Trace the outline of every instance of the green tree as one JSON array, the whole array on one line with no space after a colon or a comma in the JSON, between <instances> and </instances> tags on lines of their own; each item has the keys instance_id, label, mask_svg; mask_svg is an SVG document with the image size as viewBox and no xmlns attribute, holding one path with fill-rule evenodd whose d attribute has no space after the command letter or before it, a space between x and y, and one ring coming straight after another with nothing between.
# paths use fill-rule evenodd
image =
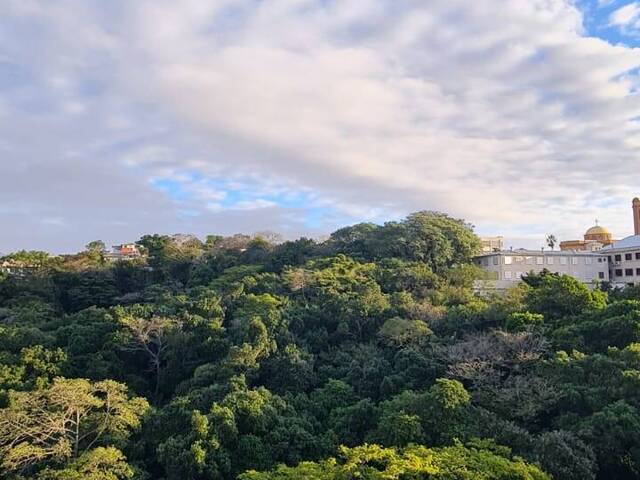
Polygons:
<instances>
[{"instance_id":1,"label":"green tree","mask_svg":"<svg viewBox=\"0 0 640 480\"><path fill-rule=\"evenodd\" d=\"M409 320L395 317L386 321L379 330L379 337L387 344L393 346L422 345L433 333L429 328L426 323L420 320Z\"/></svg>"},{"instance_id":2,"label":"green tree","mask_svg":"<svg viewBox=\"0 0 640 480\"><path fill-rule=\"evenodd\" d=\"M533 273L522 279L532 287L527 293L525 301L529 311L544 315L545 320L556 321L565 317L575 316L605 308L606 300L606 294L598 290L591 290L582 282L568 275L560 275L544 272L538 275Z\"/></svg>"},{"instance_id":3,"label":"green tree","mask_svg":"<svg viewBox=\"0 0 640 480\"><path fill-rule=\"evenodd\" d=\"M114 444L121 443L140 425L140 420L148 408L146 400L139 397L129 397L126 386L110 380L93 383L83 379L71 379L57 378L49 388L30 392L12 392L9 396L9 406L0 410L0 448L1 466L5 472L20 471L30 466L49 461L66 462L77 459L84 453L106 442Z\"/></svg>"},{"instance_id":4,"label":"green tree","mask_svg":"<svg viewBox=\"0 0 640 480\"><path fill-rule=\"evenodd\" d=\"M127 480L133 478L135 473L134 469L127 463L126 458L122 452L113 447L99 447L84 453L75 460L62 469L55 469L47 468L38 474L37 480Z\"/></svg>"},{"instance_id":5,"label":"green tree","mask_svg":"<svg viewBox=\"0 0 640 480\"><path fill-rule=\"evenodd\" d=\"M453 479L466 480L546 480L550 478L535 466L528 464L517 458L509 458L509 451L501 450L499 454L489 450L459 445L440 449L432 449L421 446L414 446L401 450L387 449L374 445L366 445L352 449L342 448L338 459L332 458L319 462L304 462L295 467L280 466L272 472L260 473L253 471L240 475L239 480L339 480L353 478L368 480L384 480L420 479L445 480Z\"/></svg>"}]
</instances>

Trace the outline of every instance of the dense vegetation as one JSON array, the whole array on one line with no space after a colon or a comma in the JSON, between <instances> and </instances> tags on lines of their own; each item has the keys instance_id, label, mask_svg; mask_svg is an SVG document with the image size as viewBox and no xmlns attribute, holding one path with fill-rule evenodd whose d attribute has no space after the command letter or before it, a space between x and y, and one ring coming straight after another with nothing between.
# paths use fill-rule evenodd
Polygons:
<instances>
[{"instance_id":1,"label":"dense vegetation","mask_svg":"<svg viewBox=\"0 0 640 480\"><path fill-rule=\"evenodd\" d=\"M141 260L105 263L101 242L93 242L77 256L51 257L41 252L20 252L4 259L25 267L16 274L0 274L0 477L9 479L72 480L164 479L168 480L405 479L640 479L640 290L592 291L571 278L544 273L527 277L524 283L503 295L486 298L473 293L473 282L480 274L469 260L480 245L469 225L441 214L422 212L383 226L362 224L337 230L323 243L304 238L280 243L261 236L208 237L204 242L189 237L144 236L138 243L146 254Z\"/></svg>"}]
</instances>

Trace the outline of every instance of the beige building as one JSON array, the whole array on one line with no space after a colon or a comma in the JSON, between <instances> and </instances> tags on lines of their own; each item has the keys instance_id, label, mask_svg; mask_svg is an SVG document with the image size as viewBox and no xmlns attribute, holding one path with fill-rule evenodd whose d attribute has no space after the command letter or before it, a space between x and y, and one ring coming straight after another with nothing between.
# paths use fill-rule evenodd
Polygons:
<instances>
[{"instance_id":1,"label":"beige building","mask_svg":"<svg viewBox=\"0 0 640 480\"><path fill-rule=\"evenodd\" d=\"M606 228L596 224L596 225L588 229L585 233L582 240L572 240L562 241L559 248L563 251L569 251L573 250L582 251L595 251L599 250L605 246L610 245L614 243L613 237L610 231Z\"/></svg>"},{"instance_id":2,"label":"beige building","mask_svg":"<svg viewBox=\"0 0 640 480\"><path fill-rule=\"evenodd\" d=\"M504 249L504 238L501 236L496 236L492 237L480 237L481 245L481 252L490 252L499 251Z\"/></svg>"},{"instance_id":3,"label":"beige building","mask_svg":"<svg viewBox=\"0 0 640 480\"><path fill-rule=\"evenodd\" d=\"M519 249L521 250L510 250L481 254L474 259L475 264L487 272L489 277L480 288L484 290L503 290L512 286L521 281L521 278L531 271L538 273L545 269L554 273L569 275L593 287L602 282L609 281L609 268L607 255L595 252L579 251L552 251Z\"/></svg>"},{"instance_id":4,"label":"beige building","mask_svg":"<svg viewBox=\"0 0 640 480\"><path fill-rule=\"evenodd\" d=\"M585 242L590 241L596 241L603 244L598 253L607 256L607 262L609 269L609 281L613 284L617 286L640 284L640 199L636 197L632 200L632 204L634 231L634 235L630 236L618 241L613 240L611 234L604 228L597 225L585 233ZM567 245L570 242L563 242L563 244Z\"/></svg>"}]
</instances>

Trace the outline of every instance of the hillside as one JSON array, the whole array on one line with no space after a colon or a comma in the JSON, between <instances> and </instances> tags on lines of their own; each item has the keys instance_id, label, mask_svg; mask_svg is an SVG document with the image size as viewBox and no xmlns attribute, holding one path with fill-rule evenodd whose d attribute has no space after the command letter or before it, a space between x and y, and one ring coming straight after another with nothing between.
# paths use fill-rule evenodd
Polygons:
<instances>
[{"instance_id":1,"label":"hillside","mask_svg":"<svg viewBox=\"0 0 640 480\"><path fill-rule=\"evenodd\" d=\"M640 289L592 290L570 277L545 274L528 276L523 283L501 296L476 296L472 284L482 273L470 263L480 244L469 224L440 213L418 212L401 221L344 227L322 242L304 238L280 243L260 236L207 237L204 241L188 236L147 235L138 241L141 257L109 262L99 241L74 256L51 257L42 252L19 252L0 260L17 267L0 274L0 477L9 479L108 480L133 479L200 480L373 479L640 479Z\"/></svg>"}]
</instances>

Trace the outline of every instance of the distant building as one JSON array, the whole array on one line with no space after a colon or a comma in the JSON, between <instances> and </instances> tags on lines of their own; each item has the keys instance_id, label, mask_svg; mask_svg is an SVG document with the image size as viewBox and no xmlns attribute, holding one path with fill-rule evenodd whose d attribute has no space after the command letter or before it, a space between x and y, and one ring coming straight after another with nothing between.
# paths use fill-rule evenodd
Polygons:
<instances>
[{"instance_id":1,"label":"distant building","mask_svg":"<svg viewBox=\"0 0 640 480\"><path fill-rule=\"evenodd\" d=\"M608 229L597 224L589 229L584 233L583 240L572 240L562 241L560 244L560 251L569 251L573 250L578 251L596 251L615 242L612 235Z\"/></svg>"},{"instance_id":2,"label":"distant building","mask_svg":"<svg viewBox=\"0 0 640 480\"><path fill-rule=\"evenodd\" d=\"M610 280L614 285L640 284L640 234L636 234L616 242L612 245L602 249L601 253L608 255L610 270Z\"/></svg>"},{"instance_id":3,"label":"distant building","mask_svg":"<svg viewBox=\"0 0 640 480\"><path fill-rule=\"evenodd\" d=\"M20 260L10 259L6 260L0 261L0 272L3 272L12 276L26 276L30 274L36 273L42 269L42 265L34 263L30 263Z\"/></svg>"},{"instance_id":4,"label":"distant building","mask_svg":"<svg viewBox=\"0 0 640 480\"><path fill-rule=\"evenodd\" d=\"M619 286L640 284L640 199L636 197L632 201L632 206L634 229L634 234L619 241L613 240L611 233L605 228L598 225L588 230L584 237L584 241L570 241L561 243L561 250L580 250L582 245L587 250L598 250L600 254L607 256L607 262L609 269L609 281L613 284ZM593 249L592 245L602 245Z\"/></svg>"},{"instance_id":5,"label":"distant building","mask_svg":"<svg viewBox=\"0 0 640 480\"><path fill-rule=\"evenodd\" d=\"M104 255L105 260L109 261L132 260L138 258L142 256L140 251L137 245L133 243L128 244L116 245L112 247L112 252L106 253Z\"/></svg>"},{"instance_id":6,"label":"distant building","mask_svg":"<svg viewBox=\"0 0 640 480\"><path fill-rule=\"evenodd\" d=\"M7 260L0 262L0 271L10 275L21 276L34 269L32 267L19 262Z\"/></svg>"},{"instance_id":7,"label":"distant building","mask_svg":"<svg viewBox=\"0 0 640 480\"><path fill-rule=\"evenodd\" d=\"M497 236L493 237L480 237L481 243L481 252L490 252L499 251L504 249L504 238L501 236Z\"/></svg>"},{"instance_id":8,"label":"distant building","mask_svg":"<svg viewBox=\"0 0 640 480\"><path fill-rule=\"evenodd\" d=\"M609 268L607 255L599 253L582 251L574 251L570 252L520 249L520 250L506 250L482 254L473 259L476 264L488 273L489 278L478 287L482 290L504 290L520 282L522 277L531 271L538 273L545 269L553 273L569 275L586 284L593 287L602 282L609 281Z\"/></svg>"}]
</instances>

